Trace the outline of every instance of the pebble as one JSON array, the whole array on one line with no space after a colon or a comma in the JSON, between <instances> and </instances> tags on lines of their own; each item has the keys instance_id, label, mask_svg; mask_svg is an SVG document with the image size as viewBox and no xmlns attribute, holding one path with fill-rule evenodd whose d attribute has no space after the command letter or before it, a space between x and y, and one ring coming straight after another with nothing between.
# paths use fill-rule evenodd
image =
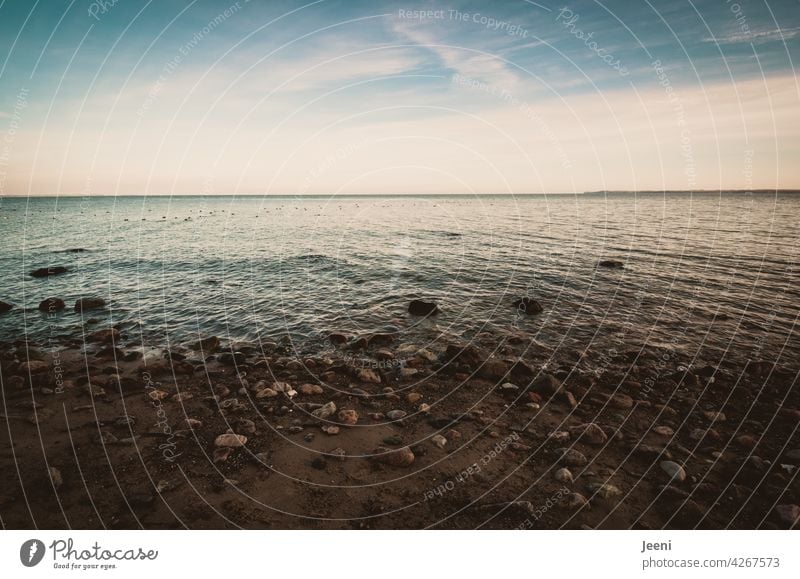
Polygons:
<instances>
[{"instance_id":1,"label":"pebble","mask_svg":"<svg viewBox=\"0 0 800 579\"><path fill-rule=\"evenodd\" d=\"M618 409L622 410L626 410L630 409L634 406L634 402L633 398L628 395L620 393L618 393L611 396L609 400L609 405Z\"/></svg>"},{"instance_id":2,"label":"pebble","mask_svg":"<svg viewBox=\"0 0 800 579\"><path fill-rule=\"evenodd\" d=\"M358 373L358 379L364 382L379 384L381 383L381 377L373 369L367 368L361 368Z\"/></svg>"},{"instance_id":3,"label":"pebble","mask_svg":"<svg viewBox=\"0 0 800 579\"><path fill-rule=\"evenodd\" d=\"M408 402L413 404L420 401L422 399L422 395L413 391L406 396Z\"/></svg>"},{"instance_id":4,"label":"pebble","mask_svg":"<svg viewBox=\"0 0 800 579\"><path fill-rule=\"evenodd\" d=\"M278 396L278 392L271 388L267 387L260 390L256 393L256 399L271 398Z\"/></svg>"},{"instance_id":5,"label":"pebble","mask_svg":"<svg viewBox=\"0 0 800 579\"><path fill-rule=\"evenodd\" d=\"M192 418L187 418L185 422L186 422L187 427L190 429L197 429L201 428L203 424L200 420Z\"/></svg>"},{"instance_id":6,"label":"pebble","mask_svg":"<svg viewBox=\"0 0 800 579\"><path fill-rule=\"evenodd\" d=\"M439 434L438 434L431 437L431 441L432 441L434 445L441 449L444 449L447 444L447 439L443 436Z\"/></svg>"},{"instance_id":7,"label":"pebble","mask_svg":"<svg viewBox=\"0 0 800 579\"><path fill-rule=\"evenodd\" d=\"M574 482L574 478L570 470L566 468L562 467L557 470L554 474L554 478L558 481L564 483L570 483Z\"/></svg>"},{"instance_id":8,"label":"pebble","mask_svg":"<svg viewBox=\"0 0 800 579\"><path fill-rule=\"evenodd\" d=\"M340 430L341 429L337 426L333 425L325 425L321 427L322 431L329 435L335 435L339 434Z\"/></svg>"},{"instance_id":9,"label":"pebble","mask_svg":"<svg viewBox=\"0 0 800 579\"><path fill-rule=\"evenodd\" d=\"M420 413L427 413L430 411L431 407L430 405L426 403L421 403L418 409Z\"/></svg>"},{"instance_id":10,"label":"pebble","mask_svg":"<svg viewBox=\"0 0 800 579\"><path fill-rule=\"evenodd\" d=\"M355 425L358 421L359 416L356 410L350 409L343 409L338 414L339 422L346 425Z\"/></svg>"},{"instance_id":11,"label":"pebble","mask_svg":"<svg viewBox=\"0 0 800 579\"><path fill-rule=\"evenodd\" d=\"M580 467L587 465L588 461L585 455L575 449L567 448L561 448L563 449L558 449L561 454L559 460L567 466Z\"/></svg>"},{"instance_id":12,"label":"pebble","mask_svg":"<svg viewBox=\"0 0 800 579\"><path fill-rule=\"evenodd\" d=\"M570 433L575 436L580 440L589 444L599 446L605 444L609 439L601 427L595 423L588 423L570 428Z\"/></svg>"},{"instance_id":13,"label":"pebble","mask_svg":"<svg viewBox=\"0 0 800 579\"><path fill-rule=\"evenodd\" d=\"M216 448L213 453L213 463L225 462L229 458L233 451L233 448L227 447L223 447L219 448Z\"/></svg>"},{"instance_id":14,"label":"pebble","mask_svg":"<svg viewBox=\"0 0 800 579\"><path fill-rule=\"evenodd\" d=\"M589 502L585 496L579 493L570 493L566 499L566 507L573 509L577 509L588 506Z\"/></svg>"},{"instance_id":15,"label":"pebble","mask_svg":"<svg viewBox=\"0 0 800 579\"><path fill-rule=\"evenodd\" d=\"M55 467L49 467L49 473L50 479L55 489L58 490L63 484L63 478L61 473L59 469Z\"/></svg>"},{"instance_id":16,"label":"pebble","mask_svg":"<svg viewBox=\"0 0 800 579\"><path fill-rule=\"evenodd\" d=\"M155 389L148 392L148 396L151 400L155 401L159 401L163 400L169 396L168 392L159 389Z\"/></svg>"},{"instance_id":17,"label":"pebble","mask_svg":"<svg viewBox=\"0 0 800 579\"><path fill-rule=\"evenodd\" d=\"M398 420L402 419L407 416L406 412L402 410L392 410L386 413L386 417L390 420Z\"/></svg>"},{"instance_id":18,"label":"pebble","mask_svg":"<svg viewBox=\"0 0 800 579\"><path fill-rule=\"evenodd\" d=\"M335 414L337 410L337 408L334 402L330 401L325 404L321 407L313 411L312 414L315 417L322 420L326 420Z\"/></svg>"},{"instance_id":19,"label":"pebble","mask_svg":"<svg viewBox=\"0 0 800 579\"><path fill-rule=\"evenodd\" d=\"M775 506L775 511L783 523L789 526L796 526L800 521L800 506L796 504L783 504Z\"/></svg>"},{"instance_id":20,"label":"pebble","mask_svg":"<svg viewBox=\"0 0 800 579\"><path fill-rule=\"evenodd\" d=\"M591 483L586 487L592 495L606 500L622 494L622 491L614 485L609 483Z\"/></svg>"},{"instance_id":21,"label":"pebble","mask_svg":"<svg viewBox=\"0 0 800 579\"><path fill-rule=\"evenodd\" d=\"M315 395L322 394L324 391L321 385L315 384L303 384L298 387L299 393L303 395Z\"/></svg>"},{"instance_id":22,"label":"pebble","mask_svg":"<svg viewBox=\"0 0 800 579\"><path fill-rule=\"evenodd\" d=\"M667 426L657 426L653 428L653 432L662 436L668 437L672 437L674 434L674 430Z\"/></svg>"},{"instance_id":23,"label":"pebble","mask_svg":"<svg viewBox=\"0 0 800 579\"><path fill-rule=\"evenodd\" d=\"M686 472L684 468L679 464L675 462L667 460L660 463L660 466L663 471L669 475L671 481L685 482L686 478Z\"/></svg>"},{"instance_id":24,"label":"pebble","mask_svg":"<svg viewBox=\"0 0 800 579\"><path fill-rule=\"evenodd\" d=\"M374 451L376 455L376 460L387 465L399 467L406 467L411 465L415 461L415 456L411 449L407 446L396 450L392 450L384 447L379 447Z\"/></svg>"},{"instance_id":25,"label":"pebble","mask_svg":"<svg viewBox=\"0 0 800 579\"><path fill-rule=\"evenodd\" d=\"M215 440L215 446L225 448L234 448L243 447L247 442L248 438L243 435L239 435L231 433L226 433L218 436Z\"/></svg>"}]
</instances>

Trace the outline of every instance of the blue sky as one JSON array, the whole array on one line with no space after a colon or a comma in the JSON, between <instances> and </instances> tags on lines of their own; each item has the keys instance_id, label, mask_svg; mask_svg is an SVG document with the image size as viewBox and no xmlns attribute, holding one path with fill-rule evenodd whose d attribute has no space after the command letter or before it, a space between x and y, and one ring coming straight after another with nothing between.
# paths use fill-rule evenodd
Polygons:
<instances>
[{"instance_id":1,"label":"blue sky","mask_svg":"<svg viewBox=\"0 0 800 579\"><path fill-rule=\"evenodd\" d=\"M4 131L0 163L0 193L5 195L246 193L250 194L423 193L530 193L617 189L800 188L800 91L793 66L800 58L800 4L795 0L768 2L589 2L362 2L344 1L296 2L44 1L16 1L0 3L0 131Z\"/></svg>"}]
</instances>

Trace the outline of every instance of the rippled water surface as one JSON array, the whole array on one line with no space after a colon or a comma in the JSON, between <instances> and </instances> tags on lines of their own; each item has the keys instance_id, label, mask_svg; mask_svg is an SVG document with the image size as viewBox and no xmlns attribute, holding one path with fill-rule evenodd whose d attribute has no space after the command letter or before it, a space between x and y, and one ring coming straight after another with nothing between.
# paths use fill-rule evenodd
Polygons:
<instances>
[{"instance_id":1,"label":"rippled water surface","mask_svg":"<svg viewBox=\"0 0 800 579\"><path fill-rule=\"evenodd\" d=\"M181 343L211 334L236 340L291 339L302 348L314 349L329 332L396 331L404 341L428 342L459 337L522 335L550 347L637 347L648 344L696 352L702 347L707 356L779 360L796 366L800 347L796 325L800 290L796 261L800 230L800 195L688 194L670 193L529 197L365 197L297 198L161 197L3 199L0 208L0 298L16 307L0 317L0 340L17 340L27 335L38 341L79 336L106 315L130 336L154 345ZM413 296L437 300L442 312L435 320L412 319L405 311ZM110 308L81 315L71 311L75 298L102 296ZM518 317L512 301L525 294L543 303L543 314ZM69 307L57 316L48 316L35 309L49 295L64 298ZM51 265L66 265L68 273L41 279L30 277L30 270ZM597 268L600 258L624 261L624 269Z\"/></svg>"}]
</instances>

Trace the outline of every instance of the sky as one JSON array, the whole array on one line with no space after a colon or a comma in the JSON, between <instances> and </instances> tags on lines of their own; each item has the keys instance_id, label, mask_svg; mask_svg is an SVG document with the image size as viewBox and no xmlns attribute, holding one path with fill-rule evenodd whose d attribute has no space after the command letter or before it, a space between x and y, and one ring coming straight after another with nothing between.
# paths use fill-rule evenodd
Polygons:
<instances>
[{"instance_id":1,"label":"sky","mask_svg":"<svg viewBox=\"0 0 800 579\"><path fill-rule=\"evenodd\" d=\"M590 1L309 1L0 0L0 195L132 195L251 194L266 195L566 193L603 190L800 189L800 88L794 66L800 59L800 1Z\"/></svg>"}]
</instances>

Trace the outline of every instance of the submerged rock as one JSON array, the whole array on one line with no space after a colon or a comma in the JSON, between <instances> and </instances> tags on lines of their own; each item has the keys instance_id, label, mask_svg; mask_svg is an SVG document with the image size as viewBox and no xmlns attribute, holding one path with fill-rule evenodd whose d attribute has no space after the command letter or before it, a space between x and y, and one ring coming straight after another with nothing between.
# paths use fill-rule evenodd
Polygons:
<instances>
[{"instance_id":1,"label":"submerged rock","mask_svg":"<svg viewBox=\"0 0 800 579\"><path fill-rule=\"evenodd\" d=\"M415 299L410 302L408 308L408 312L413 315L420 316L424 316L435 315L439 313L439 309L437 304L433 302L429 302L422 300Z\"/></svg>"},{"instance_id":2,"label":"submerged rock","mask_svg":"<svg viewBox=\"0 0 800 579\"><path fill-rule=\"evenodd\" d=\"M622 261L609 259L610 260L602 260L597 264L601 267L610 268L623 268L624 264Z\"/></svg>"},{"instance_id":3,"label":"submerged rock","mask_svg":"<svg viewBox=\"0 0 800 579\"><path fill-rule=\"evenodd\" d=\"M74 307L74 312L81 312L86 310L102 308L107 304L103 299L99 298L90 297L88 298L81 298L76 301Z\"/></svg>"},{"instance_id":4,"label":"submerged rock","mask_svg":"<svg viewBox=\"0 0 800 579\"><path fill-rule=\"evenodd\" d=\"M42 278L50 276L57 275L67 272L69 270L65 267L61 266L51 266L49 267L39 268L30 272L30 275L35 278Z\"/></svg>"},{"instance_id":5,"label":"submerged rock","mask_svg":"<svg viewBox=\"0 0 800 579\"><path fill-rule=\"evenodd\" d=\"M64 300L55 297L51 297L44 300L39 303L38 308L41 311L45 312L56 311L60 311L66 307Z\"/></svg>"},{"instance_id":6,"label":"submerged rock","mask_svg":"<svg viewBox=\"0 0 800 579\"><path fill-rule=\"evenodd\" d=\"M532 298L527 297L523 297L518 299L514 303L514 307L524 314L531 315L541 313L543 310L543 306L536 300Z\"/></svg>"},{"instance_id":7,"label":"submerged rock","mask_svg":"<svg viewBox=\"0 0 800 579\"><path fill-rule=\"evenodd\" d=\"M2 301L0 301L0 313L4 313L12 309L13 305L9 303Z\"/></svg>"}]
</instances>

